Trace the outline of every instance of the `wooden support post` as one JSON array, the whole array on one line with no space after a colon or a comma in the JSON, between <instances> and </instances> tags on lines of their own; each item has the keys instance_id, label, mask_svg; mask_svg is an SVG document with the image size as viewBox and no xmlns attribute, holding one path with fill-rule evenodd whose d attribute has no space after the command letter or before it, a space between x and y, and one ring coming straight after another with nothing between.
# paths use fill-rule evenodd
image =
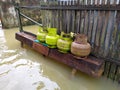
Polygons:
<instances>
[{"instance_id":1,"label":"wooden support post","mask_svg":"<svg viewBox=\"0 0 120 90\"><path fill-rule=\"evenodd\" d=\"M77 71L75 68L73 68L71 74L72 72L72 76L76 76L75 75Z\"/></svg>"},{"instance_id":2,"label":"wooden support post","mask_svg":"<svg viewBox=\"0 0 120 90\"><path fill-rule=\"evenodd\" d=\"M23 49L24 44L25 43L21 42L21 46Z\"/></svg>"}]
</instances>

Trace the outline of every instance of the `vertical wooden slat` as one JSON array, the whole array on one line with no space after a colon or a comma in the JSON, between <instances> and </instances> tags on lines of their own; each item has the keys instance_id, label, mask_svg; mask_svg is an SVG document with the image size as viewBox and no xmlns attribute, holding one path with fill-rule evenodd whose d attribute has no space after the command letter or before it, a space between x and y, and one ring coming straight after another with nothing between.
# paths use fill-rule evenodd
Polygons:
<instances>
[{"instance_id":1,"label":"vertical wooden slat","mask_svg":"<svg viewBox=\"0 0 120 90\"><path fill-rule=\"evenodd\" d=\"M63 21L64 20L63 15L64 11L62 9L61 11L61 19L60 17L61 21L61 26L60 24L61 28L61 32L62 31L64 30L64 26ZM60 5L63 6L63 1L61 1Z\"/></svg>"},{"instance_id":2,"label":"vertical wooden slat","mask_svg":"<svg viewBox=\"0 0 120 90\"><path fill-rule=\"evenodd\" d=\"M102 5L105 5L105 2L108 0L102 0Z\"/></svg>"},{"instance_id":3,"label":"vertical wooden slat","mask_svg":"<svg viewBox=\"0 0 120 90\"><path fill-rule=\"evenodd\" d=\"M100 46L100 41L102 33L103 26L104 20L104 12L106 11L98 11L98 21L96 30L95 39L95 45L96 43L94 53L97 55L99 55L99 51L101 44ZM100 5L100 2L99 3Z\"/></svg>"},{"instance_id":4,"label":"vertical wooden slat","mask_svg":"<svg viewBox=\"0 0 120 90\"><path fill-rule=\"evenodd\" d=\"M94 12L92 11L88 12L90 13L89 16L89 25L88 36L88 40L90 43L92 36L92 29L94 21ZM91 0L91 3L89 4L93 5L93 0Z\"/></svg>"},{"instance_id":5,"label":"vertical wooden slat","mask_svg":"<svg viewBox=\"0 0 120 90\"><path fill-rule=\"evenodd\" d=\"M87 34L86 34L88 38L89 41L89 35L88 31L89 33L90 21L90 14L91 10L89 11L88 12L88 19L87 26L88 24L87 29ZM91 5L91 0L88 0L87 5Z\"/></svg>"},{"instance_id":6,"label":"vertical wooden slat","mask_svg":"<svg viewBox=\"0 0 120 90\"><path fill-rule=\"evenodd\" d=\"M59 20L60 24L59 28L60 26L60 33L63 29L63 22L62 24L63 18L62 19L63 15L62 17L63 10L60 10L60 14L59 12L60 20L59 18L60 22ZM62 1L60 1L60 6L62 6Z\"/></svg>"},{"instance_id":7,"label":"vertical wooden slat","mask_svg":"<svg viewBox=\"0 0 120 90\"><path fill-rule=\"evenodd\" d=\"M64 28L63 26L63 32L64 30L66 34L67 32L67 22L66 18L67 18L66 12L68 11L64 10L63 11L63 24ZM63 1L63 5L66 6L67 4L67 2L65 1Z\"/></svg>"},{"instance_id":8,"label":"vertical wooden slat","mask_svg":"<svg viewBox=\"0 0 120 90\"><path fill-rule=\"evenodd\" d=\"M119 81L118 83L120 83L120 66L118 68L118 72L116 74L116 80Z\"/></svg>"},{"instance_id":9,"label":"vertical wooden slat","mask_svg":"<svg viewBox=\"0 0 120 90\"><path fill-rule=\"evenodd\" d=\"M93 22L91 37L92 35L91 40L92 52L93 54L94 52L95 47L94 49L95 45L95 37L96 31L98 20L98 11L94 10L94 20L93 18L94 22L93 20L94 24ZM98 4L97 3L97 0L94 0L94 5Z\"/></svg>"},{"instance_id":10,"label":"vertical wooden slat","mask_svg":"<svg viewBox=\"0 0 120 90\"><path fill-rule=\"evenodd\" d=\"M82 33L86 34L85 33L86 23L86 17L87 11L85 9L83 12L84 17L83 15L83 20ZM86 0L83 0L83 5L86 5Z\"/></svg>"},{"instance_id":11,"label":"vertical wooden slat","mask_svg":"<svg viewBox=\"0 0 120 90\"><path fill-rule=\"evenodd\" d=\"M115 58L118 57L117 54L117 52L119 48L118 47L120 46L117 46L118 41L117 43L118 40L117 39L119 35L119 29L118 28L120 19L120 15L119 11L115 11L117 15L116 14L115 20L114 31L112 36L113 38L112 37L112 42L114 42L113 45L112 50L109 52L111 52L111 56ZM116 4L120 4L119 3L120 0L116 0Z\"/></svg>"},{"instance_id":12,"label":"vertical wooden slat","mask_svg":"<svg viewBox=\"0 0 120 90\"><path fill-rule=\"evenodd\" d=\"M105 63L104 70L104 74L103 72L104 76L109 77L109 72L111 71L109 71L111 67L111 63L106 61Z\"/></svg>"},{"instance_id":13,"label":"vertical wooden slat","mask_svg":"<svg viewBox=\"0 0 120 90\"><path fill-rule=\"evenodd\" d=\"M66 13L66 23L67 27L66 25L67 33L68 33L70 29L69 26L69 21L70 23L69 19L70 20L69 16L70 18L69 14L69 10L67 10ZM67 7L69 5L69 1L67 1Z\"/></svg>"},{"instance_id":14,"label":"vertical wooden slat","mask_svg":"<svg viewBox=\"0 0 120 90\"><path fill-rule=\"evenodd\" d=\"M70 21L69 25L70 31L68 32L74 32L72 28L72 11L73 10L69 11L69 20L70 18L69 22ZM72 5L72 1L70 1L70 5Z\"/></svg>"},{"instance_id":15,"label":"vertical wooden slat","mask_svg":"<svg viewBox=\"0 0 120 90\"><path fill-rule=\"evenodd\" d=\"M114 12L110 12L109 20L108 23L106 36L105 41L105 47L104 54L107 55L109 51L110 47L110 39L112 36L111 35L113 31L113 27L114 21L113 22L114 18Z\"/></svg>"},{"instance_id":16,"label":"vertical wooden slat","mask_svg":"<svg viewBox=\"0 0 120 90\"><path fill-rule=\"evenodd\" d=\"M113 63L111 66L110 73L109 74L109 78L113 80L115 76L116 68L116 64Z\"/></svg>"},{"instance_id":17,"label":"vertical wooden slat","mask_svg":"<svg viewBox=\"0 0 120 90\"><path fill-rule=\"evenodd\" d=\"M110 72L112 65L112 64L111 62L108 70L107 77L108 79L110 76Z\"/></svg>"},{"instance_id":18,"label":"vertical wooden slat","mask_svg":"<svg viewBox=\"0 0 120 90\"><path fill-rule=\"evenodd\" d=\"M85 11L81 11L81 24L80 29L80 33L83 33L84 31L84 23L85 15Z\"/></svg>"},{"instance_id":19,"label":"vertical wooden slat","mask_svg":"<svg viewBox=\"0 0 120 90\"><path fill-rule=\"evenodd\" d=\"M115 81L117 76L118 70L118 64L115 68L114 76L113 77L113 81Z\"/></svg>"},{"instance_id":20,"label":"vertical wooden slat","mask_svg":"<svg viewBox=\"0 0 120 90\"><path fill-rule=\"evenodd\" d=\"M72 24L71 19L71 11L69 10L68 9L66 14L68 15L66 16L67 20L67 33L71 32L71 22ZM71 1L67 1L68 3L66 4L71 5Z\"/></svg>"},{"instance_id":21,"label":"vertical wooden slat","mask_svg":"<svg viewBox=\"0 0 120 90\"><path fill-rule=\"evenodd\" d=\"M118 32L117 30L116 43L115 42L116 50L115 48L116 51L116 57L119 58L120 58L120 10L117 14L117 28Z\"/></svg>"},{"instance_id":22,"label":"vertical wooden slat","mask_svg":"<svg viewBox=\"0 0 120 90\"><path fill-rule=\"evenodd\" d=\"M71 31L74 32L75 28L75 18L76 14L75 16L75 10L72 10L71 13L71 20L72 24ZM74 0L72 0L72 5L74 5Z\"/></svg>"},{"instance_id":23,"label":"vertical wooden slat","mask_svg":"<svg viewBox=\"0 0 120 90\"><path fill-rule=\"evenodd\" d=\"M81 29L81 25L82 17L81 19L82 15L82 13L83 12L79 11L80 16L79 25L79 29L78 33L80 33Z\"/></svg>"},{"instance_id":24,"label":"vertical wooden slat","mask_svg":"<svg viewBox=\"0 0 120 90\"><path fill-rule=\"evenodd\" d=\"M97 25L98 21L98 11L94 11L94 22L93 26L92 35L91 44L94 51L96 46L95 39L96 34L98 23Z\"/></svg>"},{"instance_id":25,"label":"vertical wooden slat","mask_svg":"<svg viewBox=\"0 0 120 90\"><path fill-rule=\"evenodd\" d=\"M114 38L112 34L113 34L114 28L114 24L116 15L116 11L109 11L110 13L109 19L108 23L106 36L105 43L105 47L104 54L106 54L106 56L111 57L111 53L108 52L111 50L112 50L112 43L113 43L112 39ZM113 5L115 3L111 1L109 3ZM116 3L116 0L115 1Z\"/></svg>"},{"instance_id":26,"label":"vertical wooden slat","mask_svg":"<svg viewBox=\"0 0 120 90\"><path fill-rule=\"evenodd\" d=\"M75 33L79 33L80 27L80 18L81 14L80 16L80 11L76 11L76 28Z\"/></svg>"},{"instance_id":27,"label":"vertical wooden slat","mask_svg":"<svg viewBox=\"0 0 120 90\"><path fill-rule=\"evenodd\" d=\"M88 13L85 9L84 14L85 18L84 19L84 32L83 30L84 34L88 35L87 34L87 32L88 22L87 24L88 20Z\"/></svg>"},{"instance_id":28,"label":"vertical wooden slat","mask_svg":"<svg viewBox=\"0 0 120 90\"><path fill-rule=\"evenodd\" d=\"M57 17L58 25L58 32L56 33L60 34L61 30L60 32L60 10L57 10L58 19ZM60 5L60 1L56 1L58 2L58 7Z\"/></svg>"},{"instance_id":29,"label":"vertical wooden slat","mask_svg":"<svg viewBox=\"0 0 120 90\"><path fill-rule=\"evenodd\" d=\"M115 44L116 33L117 35L116 24L115 26L116 22L116 19L117 11L111 11L111 12L113 15L112 25L111 29L112 29L110 36L112 37L110 37L109 46L109 57L114 58L115 52L117 52L113 49L115 49L114 42ZM113 4L114 6L117 5L119 0L113 0L115 1L110 4Z\"/></svg>"},{"instance_id":30,"label":"vertical wooden slat","mask_svg":"<svg viewBox=\"0 0 120 90\"><path fill-rule=\"evenodd\" d=\"M103 56L103 54L105 47L105 42L107 29L108 22L109 16L109 11L107 12L106 10L105 15L103 25L104 25L102 30L100 42L101 47L99 52L101 53L99 54Z\"/></svg>"}]
</instances>

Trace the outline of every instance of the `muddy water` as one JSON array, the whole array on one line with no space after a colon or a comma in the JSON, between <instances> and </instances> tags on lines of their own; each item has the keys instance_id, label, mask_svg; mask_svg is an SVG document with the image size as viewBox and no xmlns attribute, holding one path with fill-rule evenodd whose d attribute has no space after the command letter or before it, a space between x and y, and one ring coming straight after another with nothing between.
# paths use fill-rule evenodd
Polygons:
<instances>
[{"instance_id":1,"label":"muddy water","mask_svg":"<svg viewBox=\"0 0 120 90\"><path fill-rule=\"evenodd\" d=\"M80 72L77 73L75 77L72 77L71 74L71 68L66 66L51 59L44 57L33 50L26 46L23 48L20 47L20 42L16 40L15 39L15 32L18 32L18 28L13 28L15 29L4 30L0 30L0 90L120 90L120 85L119 87L117 83L114 83L110 80L108 80L103 77L96 79L90 77ZM26 27L23 29L36 33L38 28L37 26L28 26L30 27Z\"/></svg>"}]
</instances>

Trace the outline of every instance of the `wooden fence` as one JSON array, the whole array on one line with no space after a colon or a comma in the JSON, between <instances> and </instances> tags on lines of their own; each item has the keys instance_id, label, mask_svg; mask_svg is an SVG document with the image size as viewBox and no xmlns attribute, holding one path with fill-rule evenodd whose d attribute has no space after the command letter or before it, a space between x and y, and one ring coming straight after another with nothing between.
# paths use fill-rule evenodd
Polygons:
<instances>
[{"instance_id":1,"label":"wooden fence","mask_svg":"<svg viewBox=\"0 0 120 90\"><path fill-rule=\"evenodd\" d=\"M59 32L63 31L67 33L72 32L79 33L83 33L87 35L88 36L88 40L92 46L92 54L96 55L97 56L111 58L120 59L120 11L116 9L109 8L109 10L105 9L104 10L104 6L109 7L120 6L120 0L49 0L44 2L44 0L41 0L41 6L45 6L44 5L48 6L48 9L46 6L46 10L41 10L42 13L43 25L47 27L57 27ZM103 6L103 9L94 9L97 7ZM60 9L60 6L67 8L65 10L64 8ZM92 9L87 9L84 8L87 7L88 6ZM84 9L80 9L76 7L80 7ZM55 9L54 7L58 8L59 9ZM92 6L93 8L93 9L91 8ZM51 8L52 7L54 8Z\"/></svg>"}]
</instances>

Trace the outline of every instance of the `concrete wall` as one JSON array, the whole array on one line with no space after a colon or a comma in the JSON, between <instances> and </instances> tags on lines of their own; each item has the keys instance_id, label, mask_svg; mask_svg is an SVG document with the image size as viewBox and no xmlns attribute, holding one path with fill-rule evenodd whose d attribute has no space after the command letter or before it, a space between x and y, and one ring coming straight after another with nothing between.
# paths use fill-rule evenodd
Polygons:
<instances>
[{"instance_id":1,"label":"concrete wall","mask_svg":"<svg viewBox=\"0 0 120 90\"><path fill-rule=\"evenodd\" d=\"M12 0L0 0L0 14L3 28L10 28L18 26L18 21L15 9L13 3L12 5ZM26 15L37 21L41 23L41 17L40 10L32 10L22 9L21 12ZM35 5L39 5L39 0L20 0L20 5L29 5L30 6ZM33 24L33 23L24 18L22 18L22 24L25 25L29 25ZM13 0L15 1L17 0Z\"/></svg>"},{"instance_id":2,"label":"concrete wall","mask_svg":"<svg viewBox=\"0 0 120 90\"><path fill-rule=\"evenodd\" d=\"M1 20L3 28L9 28L13 27L18 26L18 21L16 15L16 13L14 7L11 2L11 0L1 0L0 3L0 12Z\"/></svg>"}]
</instances>

